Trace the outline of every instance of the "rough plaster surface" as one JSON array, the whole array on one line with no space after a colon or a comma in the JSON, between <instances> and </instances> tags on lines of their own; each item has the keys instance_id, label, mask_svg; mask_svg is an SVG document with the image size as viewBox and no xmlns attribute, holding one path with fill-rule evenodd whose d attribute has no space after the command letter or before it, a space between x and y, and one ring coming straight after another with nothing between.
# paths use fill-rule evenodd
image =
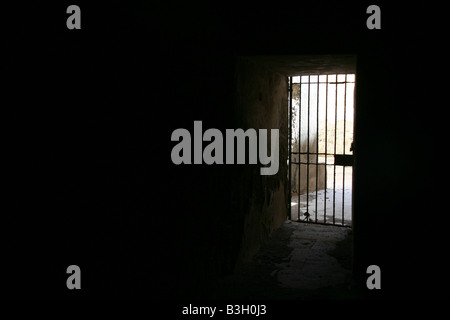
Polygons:
<instances>
[{"instance_id":1,"label":"rough plaster surface","mask_svg":"<svg viewBox=\"0 0 450 320\"><path fill-rule=\"evenodd\" d=\"M236 85L237 92L236 97L236 110L235 110L237 126L245 130L249 128L262 129L279 129L279 159L287 159L287 79L280 74L269 70L247 59L243 59L238 62ZM238 265L243 262L249 260L273 231L286 219L288 199L287 194L287 161L280 161L278 173L271 176L260 176L259 171L259 166L248 166L243 168L237 180L242 192L240 200L244 205L244 222L242 244L238 260Z\"/></svg>"}]
</instances>

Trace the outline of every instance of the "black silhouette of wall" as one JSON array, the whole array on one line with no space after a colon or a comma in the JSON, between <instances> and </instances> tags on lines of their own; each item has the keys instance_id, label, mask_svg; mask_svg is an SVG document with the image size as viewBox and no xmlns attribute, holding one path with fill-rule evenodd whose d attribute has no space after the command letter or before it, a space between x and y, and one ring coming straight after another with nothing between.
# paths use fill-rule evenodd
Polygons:
<instances>
[{"instance_id":1,"label":"black silhouette of wall","mask_svg":"<svg viewBox=\"0 0 450 320\"><path fill-rule=\"evenodd\" d=\"M445 264L437 254L443 239L423 214L432 210L433 205L422 200L433 176L421 168L432 162L432 155L419 150L431 150L432 140L428 123L435 115L423 111L424 93L410 81L420 79L424 71L419 63L427 51L427 35L423 28L407 28L408 11L382 4L382 30L368 30L365 25L367 4L309 3L298 2L293 8L274 3L218 7L188 3L155 5L150 3L137 5L114 3L101 8L82 4L83 28L77 33L65 29L65 5L41 7L25 10L11 9L3 68L6 76L4 159L6 192L1 235L2 255L2 295L50 297L180 297L207 296L211 279L231 273L240 259L248 259L281 221L286 168L282 165L276 177L261 177L257 165L225 166L175 166L170 159L172 130L185 127L192 132L194 120L202 120L205 128L227 129L254 125L236 95L241 60L253 55L357 54L354 190L354 273L357 284L366 297L414 297L425 292L430 296L438 296L437 289L445 279ZM372 264L381 266L383 290L376 292L365 291L366 267ZM73 263L82 269L82 290L74 293L65 288L66 268ZM285 120L272 121L270 113L259 125L285 125ZM261 84L272 73L257 65L262 75ZM267 106L266 111L285 116L285 111ZM418 220L422 229L427 229L421 238L417 236ZM256 207L265 212L259 222ZM272 81L280 82L279 75L273 74ZM269 205L275 200L279 211Z\"/></svg>"}]
</instances>

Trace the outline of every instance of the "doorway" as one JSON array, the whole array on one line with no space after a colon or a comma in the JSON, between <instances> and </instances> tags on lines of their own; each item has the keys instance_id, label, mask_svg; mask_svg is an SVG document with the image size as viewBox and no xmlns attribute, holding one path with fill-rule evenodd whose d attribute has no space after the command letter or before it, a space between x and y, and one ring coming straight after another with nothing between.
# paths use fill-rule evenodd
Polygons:
<instances>
[{"instance_id":1,"label":"doorway","mask_svg":"<svg viewBox=\"0 0 450 320\"><path fill-rule=\"evenodd\" d=\"M297 221L351 227L352 223L353 138L355 73L334 74L304 74L289 77L289 184L291 199L289 206L290 220Z\"/></svg>"}]
</instances>

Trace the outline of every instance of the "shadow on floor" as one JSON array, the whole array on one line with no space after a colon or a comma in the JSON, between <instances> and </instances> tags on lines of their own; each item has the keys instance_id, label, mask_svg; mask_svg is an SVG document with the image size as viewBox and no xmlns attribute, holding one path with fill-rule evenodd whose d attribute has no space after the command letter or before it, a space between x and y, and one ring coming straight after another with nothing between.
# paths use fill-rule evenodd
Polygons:
<instances>
[{"instance_id":1,"label":"shadow on floor","mask_svg":"<svg viewBox=\"0 0 450 320\"><path fill-rule=\"evenodd\" d=\"M231 276L220 280L216 287L216 291L212 296L218 299L254 299L275 300L298 299L314 300L319 299L354 299L358 297L351 287L352 241L352 234L351 229L339 227L310 224L287 221L275 231L250 262L244 265Z\"/></svg>"}]
</instances>

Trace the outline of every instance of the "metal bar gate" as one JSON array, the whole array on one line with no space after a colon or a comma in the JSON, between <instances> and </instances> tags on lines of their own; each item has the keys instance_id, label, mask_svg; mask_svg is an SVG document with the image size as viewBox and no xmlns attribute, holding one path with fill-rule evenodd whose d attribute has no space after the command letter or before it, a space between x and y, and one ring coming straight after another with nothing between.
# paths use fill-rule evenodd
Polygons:
<instances>
[{"instance_id":1,"label":"metal bar gate","mask_svg":"<svg viewBox=\"0 0 450 320\"><path fill-rule=\"evenodd\" d=\"M344 226L351 226L352 216L352 176L353 152L352 148L353 134L353 121L355 74L331 74L329 75L303 75L289 78L289 184L291 199L289 204L290 220Z\"/></svg>"}]
</instances>

